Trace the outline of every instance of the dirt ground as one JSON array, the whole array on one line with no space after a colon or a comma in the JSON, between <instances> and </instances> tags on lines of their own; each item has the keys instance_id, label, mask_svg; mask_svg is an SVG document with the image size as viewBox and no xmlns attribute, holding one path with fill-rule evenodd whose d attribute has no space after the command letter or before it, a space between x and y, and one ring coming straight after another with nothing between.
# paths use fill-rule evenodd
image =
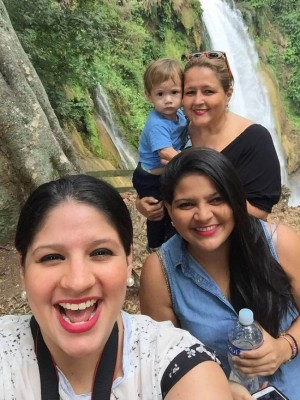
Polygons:
<instances>
[{"instance_id":1,"label":"dirt ground","mask_svg":"<svg viewBox=\"0 0 300 400\"><path fill-rule=\"evenodd\" d=\"M28 313L29 309L26 303L20 297L21 290L20 285L17 259L17 255L12 245L5 247L0 247L0 315L11 314L21 314ZM135 284L132 288L128 288L126 300L123 308L130 313L139 313L138 290L139 282L138 278L141 270L143 261L147 254L145 249L146 245L145 228L145 218L140 215L136 210L134 204L136 196L132 193L125 193L123 196L132 216L134 227L134 270ZM280 204L273 209L268 221L280 221L295 228L300 234L300 207L294 208L287 208L284 204Z\"/></svg>"}]
</instances>

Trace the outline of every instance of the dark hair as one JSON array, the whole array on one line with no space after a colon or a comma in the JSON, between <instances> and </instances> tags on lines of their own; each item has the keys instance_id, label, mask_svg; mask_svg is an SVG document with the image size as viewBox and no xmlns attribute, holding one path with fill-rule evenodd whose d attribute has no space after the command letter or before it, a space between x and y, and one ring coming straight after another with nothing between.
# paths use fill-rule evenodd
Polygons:
<instances>
[{"instance_id":1,"label":"dark hair","mask_svg":"<svg viewBox=\"0 0 300 400\"><path fill-rule=\"evenodd\" d=\"M190 148L176 155L167 165L161 179L162 191L162 197L168 204L172 203L177 185L182 178L194 174L198 174L207 176L232 210L234 221L234 228L231 234L229 262L230 268L230 285L231 303L237 312L242 308L246 307L252 309L256 319L272 336L276 337L279 333L281 320L293 307L297 308L295 301L291 293L291 284L285 272L272 254L260 221L247 213L246 199L241 182L232 164L224 155L212 149L204 148Z\"/></svg>"},{"instance_id":2,"label":"dark hair","mask_svg":"<svg viewBox=\"0 0 300 400\"><path fill-rule=\"evenodd\" d=\"M231 76L226 63L224 59L220 58L215 58L211 59L204 56L201 57L194 57L189 60L186 65L184 69L184 80L187 72L191 69L195 67L203 67L211 69L216 75L221 84L222 88L226 94L233 85L233 80Z\"/></svg>"},{"instance_id":3,"label":"dark hair","mask_svg":"<svg viewBox=\"0 0 300 400\"><path fill-rule=\"evenodd\" d=\"M113 225L117 232L127 255L130 254L133 237L133 229L130 214L120 194L109 184L101 180L91 176L81 174L67 176L63 178L45 183L40 186L29 196L22 209L18 221L15 239L15 246L21 257L21 262L24 267L27 251L50 211L61 203L68 201L73 200L93 206L106 216L109 222Z\"/></svg>"}]
</instances>

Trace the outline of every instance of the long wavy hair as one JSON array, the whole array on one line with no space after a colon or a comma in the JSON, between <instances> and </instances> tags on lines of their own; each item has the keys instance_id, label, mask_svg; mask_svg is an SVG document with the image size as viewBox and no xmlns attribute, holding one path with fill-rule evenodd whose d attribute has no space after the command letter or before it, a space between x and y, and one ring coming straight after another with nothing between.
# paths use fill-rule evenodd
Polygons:
<instances>
[{"instance_id":1,"label":"long wavy hair","mask_svg":"<svg viewBox=\"0 0 300 400\"><path fill-rule=\"evenodd\" d=\"M123 245L126 255L130 255L133 238L133 229L130 214L120 194L109 184L104 181L88 175L79 174L67 176L63 178L45 183L40 186L29 196L22 209L18 221L15 238L15 246L21 257L21 263L24 268L28 249L52 208L53 209L63 202L74 200L80 203L86 204L94 207L101 213L105 215L108 220L116 230Z\"/></svg>"},{"instance_id":2,"label":"long wavy hair","mask_svg":"<svg viewBox=\"0 0 300 400\"><path fill-rule=\"evenodd\" d=\"M179 182L183 178L192 174L198 173L209 178L225 201L232 209L234 221L234 228L230 237L230 253L229 257L230 273L230 287L231 303L237 312L242 308L246 307L252 309L256 320L274 337L278 336L280 329L280 322L286 314L297 308L295 301L292 295L291 284L288 277L281 266L272 254L260 221L247 213L246 198L239 178L233 166L225 156L215 150L206 148L190 148L180 153L169 162L166 167L161 179L163 199L171 205L174 198L174 193Z\"/></svg>"}]
</instances>

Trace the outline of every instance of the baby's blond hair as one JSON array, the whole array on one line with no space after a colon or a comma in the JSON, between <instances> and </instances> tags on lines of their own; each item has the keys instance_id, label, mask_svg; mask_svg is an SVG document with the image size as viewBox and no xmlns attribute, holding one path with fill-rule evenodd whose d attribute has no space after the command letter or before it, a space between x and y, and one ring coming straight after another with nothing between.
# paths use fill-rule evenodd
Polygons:
<instances>
[{"instance_id":1,"label":"baby's blond hair","mask_svg":"<svg viewBox=\"0 0 300 400\"><path fill-rule=\"evenodd\" d=\"M146 70L144 74L144 88L146 94L150 94L153 87L158 84L162 83L171 79L175 82L175 79L178 78L180 79L181 83L183 83L183 71L181 66L178 61L166 58L162 58L164 59L159 59L151 63Z\"/></svg>"}]
</instances>

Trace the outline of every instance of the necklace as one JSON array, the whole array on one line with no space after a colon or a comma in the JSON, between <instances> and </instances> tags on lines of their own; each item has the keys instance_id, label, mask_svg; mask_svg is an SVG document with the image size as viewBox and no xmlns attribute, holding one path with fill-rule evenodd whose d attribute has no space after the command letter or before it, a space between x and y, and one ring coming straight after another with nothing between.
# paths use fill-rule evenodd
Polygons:
<instances>
[{"instance_id":1,"label":"necklace","mask_svg":"<svg viewBox=\"0 0 300 400\"><path fill-rule=\"evenodd\" d=\"M30 321L30 325L35 347L35 351L39 367L41 386L41 400L59 400L59 380L56 367L53 359L44 341L38 323L33 316ZM111 389L113 381L113 377L117 355L118 345L118 326L116 322L107 342L106 343L96 368L93 385L91 400L98 400L96 399L106 400L110 400Z\"/></svg>"}]
</instances>

